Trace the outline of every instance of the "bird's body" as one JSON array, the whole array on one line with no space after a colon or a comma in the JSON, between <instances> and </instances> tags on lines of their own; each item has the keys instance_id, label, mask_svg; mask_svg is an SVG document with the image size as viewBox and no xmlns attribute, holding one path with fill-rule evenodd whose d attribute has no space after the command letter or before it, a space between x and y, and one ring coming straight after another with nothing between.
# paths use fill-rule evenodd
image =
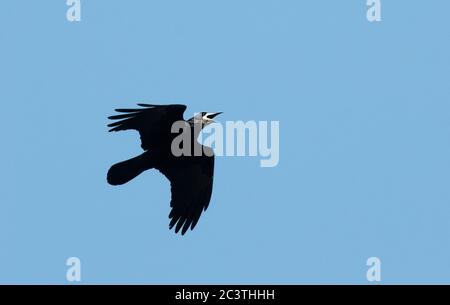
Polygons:
<instances>
[{"instance_id":1,"label":"bird's body","mask_svg":"<svg viewBox=\"0 0 450 305\"><path fill-rule=\"evenodd\" d=\"M119 120L108 125L111 131L117 131L133 129L139 132L144 153L131 159L113 165L108 172L107 181L112 185L121 185L133 179L143 172L153 168L158 170L167 177L171 184L171 204L172 209L169 215L171 219L169 228L175 227L175 232L184 234L189 228L194 229L202 212L208 207L212 192L214 169L214 155L211 148L204 146L197 142L197 136L202 127L212 122L212 118L220 113L202 113L187 121L183 120L183 113L186 109L186 105L156 105L138 104L144 108L136 109L115 109L124 114L108 117L114 120ZM178 134L172 132L172 125L177 122L183 124L190 129L190 135L191 153L177 156L173 151L172 143ZM205 152L197 156L193 151ZM201 124L199 129L195 127L196 123Z\"/></svg>"}]
</instances>

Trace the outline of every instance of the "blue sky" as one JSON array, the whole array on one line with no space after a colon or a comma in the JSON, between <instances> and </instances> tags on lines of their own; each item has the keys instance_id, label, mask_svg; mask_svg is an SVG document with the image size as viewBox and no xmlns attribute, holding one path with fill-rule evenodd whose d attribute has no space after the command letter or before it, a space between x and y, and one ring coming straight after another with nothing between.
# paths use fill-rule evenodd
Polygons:
<instances>
[{"instance_id":1,"label":"blue sky","mask_svg":"<svg viewBox=\"0 0 450 305\"><path fill-rule=\"evenodd\" d=\"M0 283L66 283L66 259L75 255L82 261L82 283L235 284L366 283L366 260L374 255L382 261L382 283L450 283L450 91L449 82L450 60L449 1L382 1L382 23L367 22L365 0L339 1L256 0L82 1L82 22L68 23L65 1L3 1L0 16L1 149L0 196ZM221 157L216 160L215 188L210 206L195 230L182 237L168 230L170 184L157 172L148 172L122 187L111 187L105 181L106 172L112 164L140 153L138 134L131 132L108 134L106 117L117 107L129 107L139 102L188 104L188 111L224 111L221 120L280 120L280 164L275 168L260 168L258 158Z\"/></svg>"}]
</instances>

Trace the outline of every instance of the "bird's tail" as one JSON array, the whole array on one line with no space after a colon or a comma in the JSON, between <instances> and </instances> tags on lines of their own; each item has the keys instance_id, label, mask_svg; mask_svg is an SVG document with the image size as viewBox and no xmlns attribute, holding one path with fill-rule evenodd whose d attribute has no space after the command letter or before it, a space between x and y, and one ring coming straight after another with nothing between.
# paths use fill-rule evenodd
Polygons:
<instances>
[{"instance_id":1,"label":"bird's tail","mask_svg":"<svg viewBox=\"0 0 450 305\"><path fill-rule=\"evenodd\" d=\"M148 151L134 158L116 164L112 166L109 170L107 174L107 180L109 184L114 185L121 185L131 180L136 177L143 172L153 167L152 159Z\"/></svg>"}]
</instances>

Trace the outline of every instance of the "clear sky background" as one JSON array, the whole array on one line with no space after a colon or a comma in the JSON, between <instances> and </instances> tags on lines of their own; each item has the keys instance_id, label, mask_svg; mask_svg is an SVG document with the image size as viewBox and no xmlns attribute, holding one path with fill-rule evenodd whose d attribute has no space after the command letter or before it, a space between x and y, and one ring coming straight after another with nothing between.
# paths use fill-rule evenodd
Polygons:
<instances>
[{"instance_id":1,"label":"clear sky background","mask_svg":"<svg viewBox=\"0 0 450 305\"><path fill-rule=\"evenodd\" d=\"M450 2L446 0L420 1L382 0L382 23L368 23L365 0L281 0L211 0L130 1L82 0L82 22L70 24L66 19L66 1L2 0L0 15L0 99L1 103L0 204L0 283L66 283L66 258L76 256L82 261L82 283L216 284L227 283L243 284L366 283L366 260L374 255L382 261L382 283L450 283L450 19ZM141 153L137 132L107 133L107 117L117 107L130 107L139 102L188 104L187 118L195 111L224 111L219 120L280 120L280 164L274 168L259 168L259 158L217 158L214 193L208 211L202 216L195 230L182 237L168 230L170 191L168 181L156 171L147 172L123 187L112 187L105 182L106 172L112 164Z\"/></svg>"}]
</instances>

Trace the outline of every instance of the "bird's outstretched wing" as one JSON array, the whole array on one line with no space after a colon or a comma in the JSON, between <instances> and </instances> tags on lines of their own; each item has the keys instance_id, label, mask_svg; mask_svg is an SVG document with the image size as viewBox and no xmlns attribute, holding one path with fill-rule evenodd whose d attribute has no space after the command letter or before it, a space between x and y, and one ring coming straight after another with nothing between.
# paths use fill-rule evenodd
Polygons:
<instances>
[{"instance_id":1,"label":"bird's outstretched wing","mask_svg":"<svg viewBox=\"0 0 450 305\"><path fill-rule=\"evenodd\" d=\"M131 109L116 109L116 111L125 114L110 116L109 119L118 121L109 124L108 127L111 127L110 132L133 129L139 132L141 139L141 147L145 150L163 145L170 144L173 134L171 134L171 127L174 122L183 120L183 114L187 106L178 104L168 105L137 104L143 108Z\"/></svg>"},{"instance_id":2,"label":"bird's outstretched wing","mask_svg":"<svg viewBox=\"0 0 450 305\"><path fill-rule=\"evenodd\" d=\"M214 156L211 151L208 155L185 157L187 158L183 163L183 169L167 165L156 168L165 175L169 180L171 184L171 207L172 209L169 215L170 220L169 229L172 229L175 225L175 231L177 234L180 230L183 236L189 228L194 229L199 219L202 212L206 210L209 204L211 197L213 185L214 163Z\"/></svg>"}]
</instances>

